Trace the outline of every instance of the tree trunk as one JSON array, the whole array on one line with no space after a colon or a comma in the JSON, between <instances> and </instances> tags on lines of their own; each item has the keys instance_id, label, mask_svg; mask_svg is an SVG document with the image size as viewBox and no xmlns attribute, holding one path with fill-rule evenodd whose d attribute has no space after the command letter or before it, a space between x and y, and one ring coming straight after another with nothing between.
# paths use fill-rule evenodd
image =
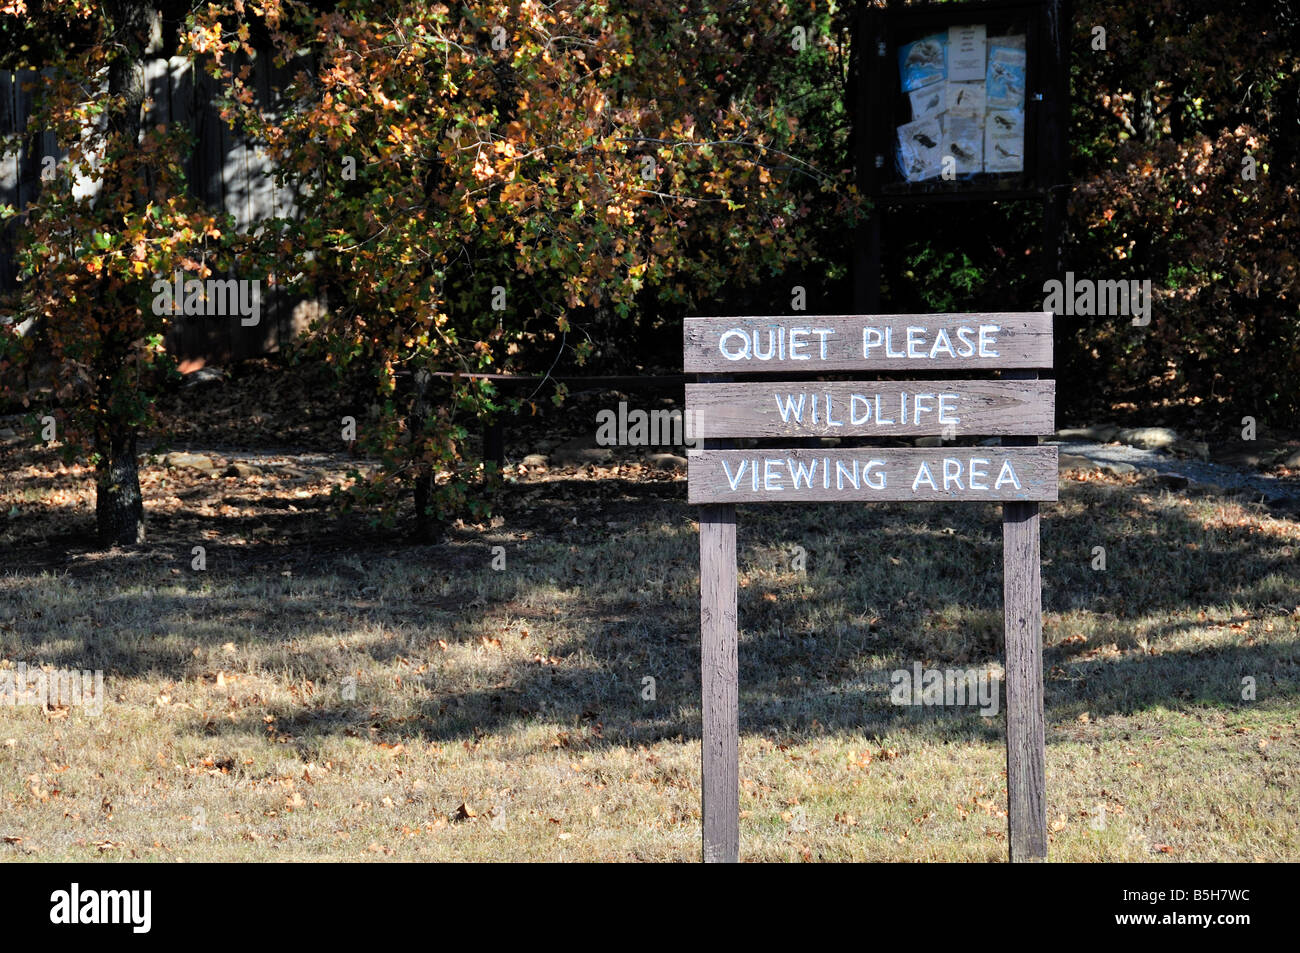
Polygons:
<instances>
[{"instance_id":1,"label":"tree trunk","mask_svg":"<svg viewBox=\"0 0 1300 953\"><path fill-rule=\"evenodd\" d=\"M415 522L412 537L414 541L421 543L431 543L435 541L437 521L431 513L433 480L432 472L427 466L423 466L414 481Z\"/></svg>"},{"instance_id":2,"label":"tree trunk","mask_svg":"<svg viewBox=\"0 0 1300 953\"><path fill-rule=\"evenodd\" d=\"M95 449L98 454L96 512L97 537L102 547L143 543L145 535L143 507L136 455L136 426L124 420L113 381L131 352L131 342L118 331L108 331L101 348L98 367L100 417L96 427ZM141 67L150 36L153 5L136 0L112 0L107 4L115 29L115 45L121 51L110 61L107 72L107 89L110 103L124 95L124 105L106 114L107 138L119 137L125 144L138 145L141 130L145 92ZM126 182L122 165L113 163L105 171L102 195L116 197L126 194L131 196L134 212L144 210L149 196L143 188ZM96 306L110 317L115 309L132 306L121 299L121 290L104 289Z\"/></svg>"},{"instance_id":3,"label":"tree trunk","mask_svg":"<svg viewBox=\"0 0 1300 953\"><path fill-rule=\"evenodd\" d=\"M135 545L143 542L145 537L144 518L136 455L136 434L133 429L125 428L111 433L104 447L99 448L100 460L97 469L96 523L99 542L104 548L119 545Z\"/></svg>"},{"instance_id":4,"label":"tree trunk","mask_svg":"<svg viewBox=\"0 0 1300 953\"><path fill-rule=\"evenodd\" d=\"M432 467L420 460L414 481L415 518L412 536L417 543L429 543L435 541L438 521L432 511L434 476ZM429 391L434 379L426 369L418 368L413 372L414 395L408 425L411 435L413 451L417 451L424 438L424 430L430 410Z\"/></svg>"}]
</instances>

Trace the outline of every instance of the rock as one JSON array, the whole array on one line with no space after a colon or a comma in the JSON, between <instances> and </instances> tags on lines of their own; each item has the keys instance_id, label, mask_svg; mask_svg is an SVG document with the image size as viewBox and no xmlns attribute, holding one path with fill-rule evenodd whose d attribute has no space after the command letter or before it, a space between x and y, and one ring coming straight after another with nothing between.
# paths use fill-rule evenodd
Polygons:
<instances>
[{"instance_id":1,"label":"rock","mask_svg":"<svg viewBox=\"0 0 1300 953\"><path fill-rule=\"evenodd\" d=\"M1114 439L1121 429L1117 425L1099 424L1078 428L1066 428L1057 432L1056 439L1064 441L1092 441L1102 443L1107 443Z\"/></svg>"},{"instance_id":2,"label":"rock","mask_svg":"<svg viewBox=\"0 0 1300 953\"><path fill-rule=\"evenodd\" d=\"M923 436L915 439L914 446L920 448L934 448L943 446L942 436Z\"/></svg>"},{"instance_id":3,"label":"rock","mask_svg":"<svg viewBox=\"0 0 1300 953\"><path fill-rule=\"evenodd\" d=\"M1172 490L1182 490L1187 488L1189 484L1189 478L1181 474L1170 472L1166 472L1158 475L1156 479L1157 484Z\"/></svg>"},{"instance_id":4,"label":"rock","mask_svg":"<svg viewBox=\"0 0 1300 953\"><path fill-rule=\"evenodd\" d=\"M525 456L522 461L523 467L544 468L548 467L548 459L544 454L532 453Z\"/></svg>"},{"instance_id":5,"label":"rock","mask_svg":"<svg viewBox=\"0 0 1300 953\"><path fill-rule=\"evenodd\" d=\"M1092 460L1086 457L1079 455L1065 453L1058 455L1058 470L1062 471L1074 469L1090 470L1096 468L1097 464Z\"/></svg>"},{"instance_id":6,"label":"rock","mask_svg":"<svg viewBox=\"0 0 1300 953\"><path fill-rule=\"evenodd\" d=\"M175 468L185 468L198 470L206 473L215 469L215 463L205 455L182 452L170 452L163 459L164 466Z\"/></svg>"},{"instance_id":7,"label":"rock","mask_svg":"<svg viewBox=\"0 0 1300 953\"><path fill-rule=\"evenodd\" d=\"M600 464L608 462L612 457L612 452L609 448L592 446L586 438L575 438L556 447L551 456L555 463L562 465L584 466L590 464Z\"/></svg>"},{"instance_id":8,"label":"rock","mask_svg":"<svg viewBox=\"0 0 1300 953\"><path fill-rule=\"evenodd\" d=\"M1276 452L1264 447L1256 447L1242 448L1238 447L1219 453L1215 453L1213 458L1215 462L1239 468L1248 469L1258 468L1266 465L1277 456Z\"/></svg>"},{"instance_id":9,"label":"rock","mask_svg":"<svg viewBox=\"0 0 1300 953\"><path fill-rule=\"evenodd\" d=\"M686 458L670 453L653 453L646 457L647 463L660 469L684 469L688 466Z\"/></svg>"},{"instance_id":10,"label":"rock","mask_svg":"<svg viewBox=\"0 0 1300 953\"><path fill-rule=\"evenodd\" d=\"M1171 449L1176 453L1202 460L1209 460L1209 447L1207 442L1186 439L1178 439Z\"/></svg>"},{"instance_id":11,"label":"rock","mask_svg":"<svg viewBox=\"0 0 1300 953\"><path fill-rule=\"evenodd\" d=\"M1240 441L1232 440L1225 443L1215 443L1211 458L1216 462L1243 468L1260 468L1283 465L1300 465L1300 452L1292 445L1267 438L1261 438L1255 441Z\"/></svg>"},{"instance_id":12,"label":"rock","mask_svg":"<svg viewBox=\"0 0 1300 953\"><path fill-rule=\"evenodd\" d=\"M1138 469L1133 465L1122 462L1109 462L1099 464L1101 471L1109 475L1116 476L1125 475L1135 473Z\"/></svg>"},{"instance_id":13,"label":"rock","mask_svg":"<svg viewBox=\"0 0 1300 953\"><path fill-rule=\"evenodd\" d=\"M0 428L0 440L11 440L17 438L17 434L13 429L5 427L7 428Z\"/></svg>"},{"instance_id":14,"label":"rock","mask_svg":"<svg viewBox=\"0 0 1300 953\"><path fill-rule=\"evenodd\" d=\"M1117 432L1114 438L1123 443L1145 449L1158 450L1172 448L1180 439L1178 434L1170 428L1158 427L1144 427L1123 429Z\"/></svg>"},{"instance_id":15,"label":"rock","mask_svg":"<svg viewBox=\"0 0 1300 953\"><path fill-rule=\"evenodd\" d=\"M978 442L978 446L985 447L1002 446L1002 438L996 437L984 439Z\"/></svg>"},{"instance_id":16,"label":"rock","mask_svg":"<svg viewBox=\"0 0 1300 953\"><path fill-rule=\"evenodd\" d=\"M244 478L262 475L262 470L255 466L245 463L236 461L229 464L223 472L223 476Z\"/></svg>"},{"instance_id":17,"label":"rock","mask_svg":"<svg viewBox=\"0 0 1300 953\"><path fill-rule=\"evenodd\" d=\"M192 387L222 382L226 379L224 374L218 367L203 367L183 375L183 386Z\"/></svg>"}]
</instances>

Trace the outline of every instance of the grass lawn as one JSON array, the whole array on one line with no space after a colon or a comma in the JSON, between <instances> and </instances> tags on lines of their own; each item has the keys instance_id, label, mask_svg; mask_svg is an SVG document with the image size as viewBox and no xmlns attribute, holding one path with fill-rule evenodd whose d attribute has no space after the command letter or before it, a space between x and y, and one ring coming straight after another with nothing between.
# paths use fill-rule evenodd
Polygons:
<instances>
[{"instance_id":1,"label":"grass lawn","mask_svg":"<svg viewBox=\"0 0 1300 953\"><path fill-rule=\"evenodd\" d=\"M519 474L503 493L493 525L456 527L442 546L404 546L328 509L324 495L345 461L300 476L220 477L150 466L144 474L151 543L140 550L94 554L83 537L93 524L93 489L85 471L58 468L50 451L12 451L0 491L0 663L104 670L106 703L98 718L78 708L0 707L0 858L42 860L696 860L700 856L697 535L681 477L630 465ZM1228 499L1170 494L1141 479L1074 475L1043 517L1048 809L1052 860L1300 861L1300 573L1300 522ZM1006 858L1004 719L969 708L900 707L889 702L889 672L922 665L999 671L1001 628L1000 510L992 504L742 507L740 525L741 859L754 860L1000 861ZM207 571L191 570L192 546L207 547ZM1095 546L1106 548L1106 571L1092 569ZM493 546L505 547L505 569L493 569ZM805 551L806 572L791 568L796 546ZM1243 699L1243 678L1254 679L1254 700Z\"/></svg>"}]
</instances>

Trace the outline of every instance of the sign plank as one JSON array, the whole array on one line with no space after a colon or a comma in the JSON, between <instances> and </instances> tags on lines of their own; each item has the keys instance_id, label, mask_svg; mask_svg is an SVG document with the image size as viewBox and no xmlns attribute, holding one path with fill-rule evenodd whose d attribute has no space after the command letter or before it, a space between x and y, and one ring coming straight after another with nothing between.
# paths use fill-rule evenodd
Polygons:
<instances>
[{"instance_id":1,"label":"sign plank","mask_svg":"<svg viewBox=\"0 0 1300 953\"><path fill-rule=\"evenodd\" d=\"M978 381L864 382L771 382L686 384L687 413L695 438L746 437L857 436L885 437L924 435L966 436L1043 435L1054 433L1054 382L1049 380L992 380Z\"/></svg>"},{"instance_id":2,"label":"sign plank","mask_svg":"<svg viewBox=\"0 0 1300 953\"><path fill-rule=\"evenodd\" d=\"M1052 312L929 314L838 315L834 316L793 315L753 317L698 317L684 320L684 369L686 373L776 373L838 371L967 370L1052 367Z\"/></svg>"},{"instance_id":3,"label":"sign plank","mask_svg":"<svg viewBox=\"0 0 1300 953\"><path fill-rule=\"evenodd\" d=\"M713 450L690 451L688 461L688 502L692 504L727 503L903 501L912 502L1053 501L1057 499L1057 447L1039 447L800 449Z\"/></svg>"}]
</instances>

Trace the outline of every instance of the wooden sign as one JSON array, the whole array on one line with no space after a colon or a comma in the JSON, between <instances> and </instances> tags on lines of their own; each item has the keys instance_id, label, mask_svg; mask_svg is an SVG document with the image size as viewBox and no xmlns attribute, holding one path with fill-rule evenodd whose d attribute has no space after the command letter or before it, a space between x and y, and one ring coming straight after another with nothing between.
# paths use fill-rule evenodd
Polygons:
<instances>
[{"instance_id":1,"label":"wooden sign","mask_svg":"<svg viewBox=\"0 0 1300 953\"><path fill-rule=\"evenodd\" d=\"M692 504L717 503L822 502L911 502L1053 501L1057 499L1057 447L983 448L808 450L690 451L688 471L688 502Z\"/></svg>"},{"instance_id":2,"label":"wooden sign","mask_svg":"<svg viewBox=\"0 0 1300 953\"><path fill-rule=\"evenodd\" d=\"M1050 367L1052 350L1052 312L918 315L727 317L687 318L684 323L684 369L686 373L742 374L755 373L812 373L836 371L973 370Z\"/></svg>"},{"instance_id":3,"label":"wooden sign","mask_svg":"<svg viewBox=\"0 0 1300 953\"><path fill-rule=\"evenodd\" d=\"M686 384L686 399L695 438L726 437L870 436L883 438L926 435L961 436L1046 435L1054 432L1054 384L1049 381L982 380L978 381L874 382L732 383Z\"/></svg>"},{"instance_id":4,"label":"wooden sign","mask_svg":"<svg viewBox=\"0 0 1300 953\"><path fill-rule=\"evenodd\" d=\"M693 318L684 321L684 368L705 377L687 387L687 419L704 448L689 455L688 502L699 506L700 532L703 858L708 862L739 859L736 503L913 501L1002 501L1009 851L1012 861L1046 859L1045 740L1043 706L1038 502L1057 500L1057 449L1037 446L1037 436L1054 430L1054 383L1037 380L1037 370L1052 366L1052 313ZM733 448L730 438L887 437L935 434L946 437L977 435L1002 436L1002 446L911 448ZM852 381L733 381L737 375L816 375L915 370L1001 370L997 380Z\"/></svg>"}]
</instances>

